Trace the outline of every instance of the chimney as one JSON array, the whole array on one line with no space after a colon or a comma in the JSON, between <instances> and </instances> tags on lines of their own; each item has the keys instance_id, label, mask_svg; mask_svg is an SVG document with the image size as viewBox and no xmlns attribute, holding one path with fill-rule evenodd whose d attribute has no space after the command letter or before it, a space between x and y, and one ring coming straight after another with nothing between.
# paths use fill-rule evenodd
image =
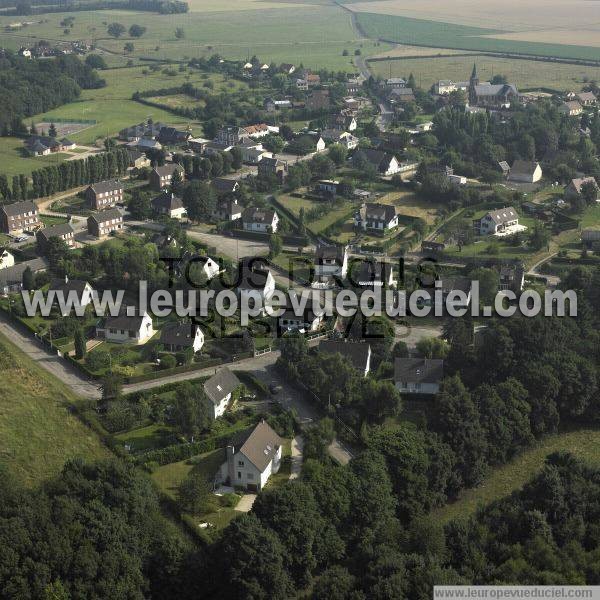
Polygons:
<instances>
[{"instance_id":1,"label":"chimney","mask_svg":"<svg viewBox=\"0 0 600 600\"><path fill-rule=\"evenodd\" d=\"M231 444L226 447L227 465L227 473L229 481L229 485L234 486L235 484L235 471L234 458L235 450L234 446Z\"/></svg>"}]
</instances>

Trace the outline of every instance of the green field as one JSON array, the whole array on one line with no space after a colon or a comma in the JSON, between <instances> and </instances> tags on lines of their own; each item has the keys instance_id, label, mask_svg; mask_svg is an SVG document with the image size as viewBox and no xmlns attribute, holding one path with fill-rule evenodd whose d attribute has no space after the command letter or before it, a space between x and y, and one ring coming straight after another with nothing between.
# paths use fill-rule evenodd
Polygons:
<instances>
[{"instance_id":1,"label":"green field","mask_svg":"<svg viewBox=\"0 0 600 600\"><path fill-rule=\"evenodd\" d=\"M369 66L372 72L383 77L396 76L406 76L413 73L419 86L426 90L439 80L448 79L455 81L467 81L475 61L481 81L488 80L498 74L505 75L510 82L515 84L520 88L549 88L559 90L580 90L586 81L600 79L600 68L569 64L560 64L540 61L499 58L484 54L477 55L384 60L370 61Z\"/></svg>"},{"instance_id":2,"label":"green field","mask_svg":"<svg viewBox=\"0 0 600 600\"><path fill-rule=\"evenodd\" d=\"M98 123L70 136L75 142L90 144L101 138L117 133L121 129L140 122L150 117L155 121L161 121L169 125L192 125L194 133L202 134L199 123L190 121L164 110L146 106L131 100L133 92L177 86L187 82L200 86L205 81L197 71L178 73L174 76L168 76L160 72L143 74L147 67L134 67L132 68L106 70L101 72L102 76L107 82L107 86L99 89L82 91L81 99L33 118L34 121L49 121L53 119L64 119L76 121L94 119ZM222 76L213 76L219 85L223 83Z\"/></svg>"},{"instance_id":3,"label":"green field","mask_svg":"<svg viewBox=\"0 0 600 600\"><path fill-rule=\"evenodd\" d=\"M355 15L360 26L370 38L378 39L405 44L441 48L496 52L589 60L598 60L598 48L576 45L521 41L502 39L492 36L509 33L503 30L468 26L464 25L398 16L362 12Z\"/></svg>"},{"instance_id":4,"label":"green field","mask_svg":"<svg viewBox=\"0 0 600 600\"><path fill-rule=\"evenodd\" d=\"M97 11L70 13L56 13L33 17L37 22L18 32L4 34L7 47L17 48L36 39L61 40L95 40L98 47L106 50L116 57L136 59L142 57L180 59L220 53L224 58L241 60L256 54L264 62L288 62L318 68L353 71L352 56L356 48L367 54L379 52L387 48L369 40L362 40L353 29L349 13L332 3L313 4L241 1L229 4L196 0L188 14L162 15L147 12L121 11ZM108 36L105 23L119 22L128 29L134 23L148 28L142 38L130 40L127 34L117 40ZM66 35L59 23L64 17L75 15L74 27ZM131 40L136 48L128 57L122 57L124 43ZM176 39L174 34L176 27L182 27L185 32L185 39ZM13 21L14 17L0 17L0 28ZM349 56L341 56L344 49L349 50Z\"/></svg>"},{"instance_id":5,"label":"green field","mask_svg":"<svg viewBox=\"0 0 600 600\"><path fill-rule=\"evenodd\" d=\"M479 487L465 491L457 501L435 511L432 515L437 522L445 523L456 518L472 515L480 505L485 505L495 500L505 496L520 488L542 468L546 456L556 451L567 451L580 458L597 464L600 460L600 430L594 429L586 429L580 431L576 431L549 436L534 448L523 453L508 464L497 468L489 475Z\"/></svg>"},{"instance_id":6,"label":"green field","mask_svg":"<svg viewBox=\"0 0 600 600\"><path fill-rule=\"evenodd\" d=\"M77 399L67 387L39 366L0 334L0 441L0 461L21 481L27 485L34 485L59 472L66 460L76 457L82 457L91 460L106 457L110 455L92 431L87 429L68 409Z\"/></svg>"}]
</instances>

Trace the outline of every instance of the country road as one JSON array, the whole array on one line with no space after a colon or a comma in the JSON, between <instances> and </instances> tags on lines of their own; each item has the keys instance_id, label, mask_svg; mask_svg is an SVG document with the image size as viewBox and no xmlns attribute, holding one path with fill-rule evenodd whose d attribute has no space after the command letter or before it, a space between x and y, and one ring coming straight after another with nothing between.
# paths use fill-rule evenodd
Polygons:
<instances>
[{"instance_id":1,"label":"country road","mask_svg":"<svg viewBox=\"0 0 600 600\"><path fill-rule=\"evenodd\" d=\"M36 363L71 389L75 395L81 398L96 400L101 399L101 390L98 383L87 378L62 358L52 353L36 339L24 333L4 316L0 314L0 333L16 345ZM274 397L283 408L295 410L302 427L310 426L313 422L323 416L319 409L305 399L303 394L281 377L274 367L280 354L278 350L267 354L238 361L225 365L234 371L249 371L267 386L273 383L281 387L281 391ZM167 384L190 380L213 375L219 366L173 375L145 382L125 385L122 391L129 393L151 389ZM347 464L354 455L338 441L334 440L329 449L331 456L342 464Z\"/></svg>"}]
</instances>

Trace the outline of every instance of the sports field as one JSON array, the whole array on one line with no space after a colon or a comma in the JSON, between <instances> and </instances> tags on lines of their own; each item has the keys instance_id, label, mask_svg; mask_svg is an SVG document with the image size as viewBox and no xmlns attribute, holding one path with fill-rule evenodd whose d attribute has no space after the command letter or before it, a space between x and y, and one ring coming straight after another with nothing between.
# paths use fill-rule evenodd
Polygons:
<instances>
[{"instance_id":1,"label":"sports field","mask_svg":"<svg viewBox=\"0 0 600 600\"><path fill-rule=\"evenodd\" d=\"M76 400L69 389L41 368L0 334L0 462L21 481L28 485L34 485L59 472L66 460L77 456L92 460L108 456L108 451L103 447L95 434L84 426L67 408Z\"/></svg>"},{"instance_id":2,"label":"sports field","mask_svg":"<svg viewBox=\"0 0 600 600\"><path fill-rule=\"evenodd\" d=\"M384 77L397 76L407 76L411 71L422 89L429 89L437 80L446 79L457 81L464 81L468 80L474 62L476 62L481 80L488 80L498 74L505 75L510 82L516 84L520 89L544 87L560 91L567 90L580 90L585 82L600 79L600 67L593 67L571 64L560 64L541 61L498 58L484 54L470 54L466 56L457 55L451 56L406 59L398 58L382 61L369 61L369 67L373 73Z\"/></svg>"}]
</instances>

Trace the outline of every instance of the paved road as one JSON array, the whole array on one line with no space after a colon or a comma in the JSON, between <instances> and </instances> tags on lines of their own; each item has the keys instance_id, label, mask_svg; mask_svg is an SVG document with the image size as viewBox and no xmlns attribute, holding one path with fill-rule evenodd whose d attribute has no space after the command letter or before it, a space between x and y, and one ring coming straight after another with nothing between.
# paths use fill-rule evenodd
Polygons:
<instances>
[{"instance_id":1,"label":"paved road","mask_svg":"<svg viewBox=\"0 0 600 600\"><path fill-rule=\"evenodd\" d=\"M557 287L560 283L561 279L557 276L545 274L541 274L539 270L541 266L552 259L552 258L558 254L555 252L545 257L537 262L528 270L526 274L531 277L536 278L541 278L545 279L550 287Z\"/></svg>"},{"instance_id":2,"label":"paved road","mask_svg":"<svg viewBox=\"0 0 600 600\"><path fill-rule=\"evenodd\" d=\"M52 354L35 339L23 333L2 315L0 315L0 332L16 345L43 368L67 385L77 396L90 399L100 399L101 392L97 382L90 381L63 359ZM301 392L282 378L275 368L275 363L280 354L278 350L270 353L226 365L234 371L239 370L251 371L260 380L267 385L274 383L282 388L276 398L284 409L294 409L302 426L307 426L319 419L322 415L304 396ZM182 373L153 380L124 386L123 391L128 393L151 389L169 383L173 383L211 375L215 372L215 367L191 372ZM330 455L344 465L352 458L352 454L335 440L330 449Z\"/></svg>"},{"instance_id":3,"label":"paved road","mask_svg":"<svg viewBox=\"0 0 600 600\"><path fill-rule=\"evenodd\" d=\"M73 367L63 359L51 353L35 339L23 333L8 321L4 315L0 315L0 332L16 345L41 367L56 377L72 389L74 393L81 397L95 399L99 399L101 395L98 385L85 378Z\"/></svg>"}]
</instances>

